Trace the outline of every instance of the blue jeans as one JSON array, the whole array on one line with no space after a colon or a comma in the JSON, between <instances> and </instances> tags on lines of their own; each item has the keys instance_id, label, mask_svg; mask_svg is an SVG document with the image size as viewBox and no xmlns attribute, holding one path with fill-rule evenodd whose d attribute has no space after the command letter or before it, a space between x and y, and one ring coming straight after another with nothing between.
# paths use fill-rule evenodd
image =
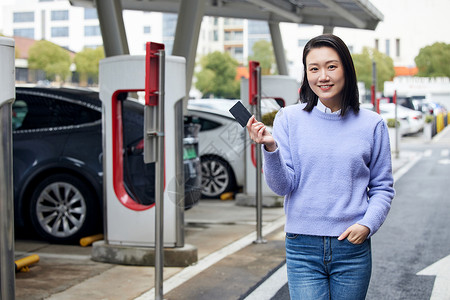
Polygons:
<instances>
[{"instance_id":1,"label":"blue jeans","mask_svg":"<svg viewBox=\"0 0 450 300\"><path fill-rule=\"evenodd\" d=\"M340 241L335 237L310 236L288 233L286 233L286 254L288 283L291 300L305 299L318 300L361 300L365 299L371 275L371 265L372 267L370 239L361 244L357 245L350 243L347 239Z\"/></svg>"}]
</instances>

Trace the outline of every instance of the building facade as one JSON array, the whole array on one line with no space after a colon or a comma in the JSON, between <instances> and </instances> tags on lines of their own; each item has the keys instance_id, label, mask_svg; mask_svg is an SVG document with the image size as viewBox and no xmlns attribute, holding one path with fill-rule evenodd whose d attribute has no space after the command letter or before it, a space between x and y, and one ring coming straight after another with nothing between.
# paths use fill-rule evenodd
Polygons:
<instances>
[{"instance_id":1,"label":"building facade","mask_svg":"<svg viewBox=\"0 0 450 300\"><path fill-rule=\"evenodd\" d=\"M364 47L373 47L392 58L396 67L415 68L414 59L422 48L437 42L450 43L450 35L446 34L446 29L450 27L450 19L445 16L450 9L450 0L427 0L427 6L417 0L370 0L373 5L384 14L384 19L374 31L357 29L335 28L333 32L345 41L352 53L360 53ZM0 32L7 36L22 36L37 40L46 39L72 51L77 52L86 47L94 48L103 44L99 24L95 8L72 7L68 0L3 0L0 6ZM266 22L260 21L205 16L203 20L198 45L197 58L214 51L227 51L242 65L246 65L254 43L259 39L270 40L269 28ZM169 54L171 53L178 15L136 11L124 11L123 15L130 54L145 54L145 42L151 41L164 43ZM309 39L323 32L322 26L304 24L282 23L280 26L290 75L301 80L302 69L301 59L303 47Z\"/></svg>"}]
</instances>

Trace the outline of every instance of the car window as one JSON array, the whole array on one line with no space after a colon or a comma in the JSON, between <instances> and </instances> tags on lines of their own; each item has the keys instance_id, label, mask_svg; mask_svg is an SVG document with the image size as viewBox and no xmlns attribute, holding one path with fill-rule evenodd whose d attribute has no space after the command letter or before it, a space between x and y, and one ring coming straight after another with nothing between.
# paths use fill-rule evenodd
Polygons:
<instances>
[{"instance_id":1,"label":"car window","mask_svg":"<svg viewBox=\"0 0 450 300\"><path fill-rule=\"evenodd\" d=\"M26 102L22 100L15 100L12 106L12 126L13 130L15 130L20 127L21 127L24 119L28 111Z\"/></svg>"},{"instance_id":2,"label":"car window","mask_svg":"<svg viewBox=\"0 0 450 300\"><path fill-rule=\"evenodd\" d=\"M16 100L13 105L13 115L18 115L17 118L16 123L13 128L16 130L43 129L43 128L62 127L91 123L101 119L101 112L89 108L83 105L76 104L76 101L69 101L47 97L25 94L21 95L17 93Z\"/></svg>"},{"instance_id":3,"label":"car window","mask_svg":"<svg viewBox=\"0 0 450 300\"><path fill-rule=\"evenodd\" d=\"M194 124L200 124L200 131L205 131L212 130L221 126L223 124L221 124L217 122L199 117L194 117L193 116L192 121Z\"/></svg>"}]
</instances>

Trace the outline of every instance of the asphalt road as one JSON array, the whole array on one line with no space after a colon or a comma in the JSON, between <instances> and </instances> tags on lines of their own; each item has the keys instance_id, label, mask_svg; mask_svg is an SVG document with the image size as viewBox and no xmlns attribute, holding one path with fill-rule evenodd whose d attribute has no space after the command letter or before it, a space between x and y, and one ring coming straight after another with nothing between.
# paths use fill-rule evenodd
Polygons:
<instances>
[{"instance_id":1,"label":"asphalt road","mask_svg":"<svg viewBox=\"0 0 450 300\"><path fill-rule=\"evenodd\" d=\"M437 300L450 299L450 233L449 229L450 211L450 131L447 135L432 143L424 143L419 137L405 137L400 156L403 150L414 154L415 159L411 161L397 174L395 183L396 195L387 219L381 228L372 238L373 266L372 277L367 297L368 300L388 300L399 299L418 300L428 299ZM275 285L282 287L270 290L268 299L280 300L289 299L289 295L284 274L270 280L280 282ZM245 299L257 299L257 297L249 297Z\"/></svg>"}]
</instances>

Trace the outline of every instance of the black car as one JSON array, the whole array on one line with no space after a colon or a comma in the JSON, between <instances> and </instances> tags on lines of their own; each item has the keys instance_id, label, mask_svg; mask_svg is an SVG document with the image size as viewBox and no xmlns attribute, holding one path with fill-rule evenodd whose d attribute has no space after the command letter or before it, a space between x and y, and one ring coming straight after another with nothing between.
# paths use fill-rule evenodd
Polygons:
<instances>
[{"instance_id":1,"label":"black car","mask_svg":"<svg viewBox=\"0 0 450 300\"><path fill-rule=\"evenodd\" d=\"M21 228L32 228L44 239L51 242L72 243L89 234L101 232L103 223L102 142L102 107L98 92L80 89L58 88L16 87L16 99L12 107L13 123L13 169L15 216L15 224ZM132 99L128 98L121 101L123 108L124 176L125 188L132 198L139 203L149 205L154 204L154 164L145 164L143 160L143 119L144 105ZM185 198L185 210L196 204L201 194L201 175L197 139L192 137L194 124L185 124L185 131L190 133L184 142Z\"/></svg>"}]
</instances>

